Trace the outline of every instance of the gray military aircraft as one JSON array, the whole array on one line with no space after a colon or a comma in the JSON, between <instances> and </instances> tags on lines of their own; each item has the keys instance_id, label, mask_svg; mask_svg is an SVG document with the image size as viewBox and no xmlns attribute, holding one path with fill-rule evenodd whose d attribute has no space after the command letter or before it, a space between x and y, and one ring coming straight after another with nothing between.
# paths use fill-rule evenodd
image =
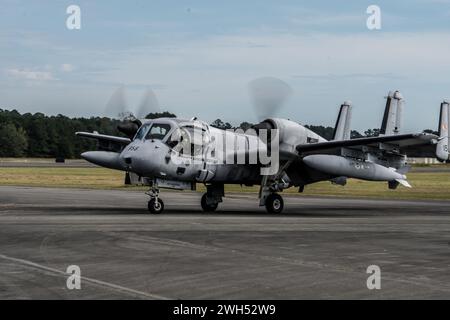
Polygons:
<instances>
[{"instance_id":1,"label":"gray military aircraft","mask_svg":"<svg viewBox=\"0 0 450 320\"><path fill-rule=\"evenodd\" d=\"M449 143L449 124L450 120L449 101L441 102L438 135L426 133L401 133L401 119L404 102L399 90L388 94L379 136L350 139L352 104L348 101L341 105L335 127L333 139L329 141L294 121L274 117L265 119L245 132L217 129L198 119L161 118L152 120L128 119L117 128L128 137L109 136L97 133L77 132L76 135L99 140L99 150L85 152L81 156L88 161L104 167L125 171L128 177L150 187L148 208L151 213L161 213L164 209L164 204L159 195L160 188L184 189L195 190L197 182L205 184L207 192L201 197L201 206L205 212L215 211L224 196L224 184L259 185L259 206L265 206L269 213L281 213L283 209L283 199L278 193L289 187L296 187L302 193L306 185L327 180L336 184L345 185L348 177L372 181L386 181L389 189L395 189L400 185L411 188L405 175L410 167L407 162L407 156L435 157L443 162L450 162ZM267 109L284 99L290 89L280 81L276 82L278 96L261 98L264 92L255 98ZM253 82L253 93L265 91L266 80Z\"/></svg>"}]
</instances>

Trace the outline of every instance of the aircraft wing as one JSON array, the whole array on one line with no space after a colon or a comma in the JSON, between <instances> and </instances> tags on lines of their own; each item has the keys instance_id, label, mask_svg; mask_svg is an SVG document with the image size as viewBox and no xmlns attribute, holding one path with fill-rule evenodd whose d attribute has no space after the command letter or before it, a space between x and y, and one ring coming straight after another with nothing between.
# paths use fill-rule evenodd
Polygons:
<instances>
[{"instance_id":1,"label":"aircraft wing","mask_svg":"<svg viewBox=\"0 0 450 320\"><path fill-rule=\"evenodd\" d=\"M122 145L127 145L132 141L128 138L115 136L101 134L94 132L95 133L83 132L76 132L75 134L78 136L96 139L103 142L111 142L118 143Z\"/></svg>"},{"instance_id":2,"label":"aircraft wing","mask_svg":"<svg viewBox=\"0 0 450 320\"><path fill-rule=\"evenodd\" d=\"M410 156L418 155L435 157L435 146L439 138L439 137L433 134L421 133L416 134L404 134L373 137L367 137L348 140L329 141L307 144L303 144L296 146L296 150L302 155L318 153L332 153L337 151L341 148L361 149L364 147L383 148L382 145L390 146L402 152L406 152Z\"/></svg>"}]
</instances>

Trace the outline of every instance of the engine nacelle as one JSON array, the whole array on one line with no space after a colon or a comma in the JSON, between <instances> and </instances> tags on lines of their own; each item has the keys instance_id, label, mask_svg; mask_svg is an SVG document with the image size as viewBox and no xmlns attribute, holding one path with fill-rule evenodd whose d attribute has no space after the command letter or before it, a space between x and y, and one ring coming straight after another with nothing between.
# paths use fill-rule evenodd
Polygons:
<instances>
[{"instance_id":1,"label":"engine nacelle","mask_svg":"<svg viewBox=\"0 0 450 320\"><path fill-rule=\"evenodd\" d=\"M265 120L258 124L253 127L261 137L260 130L264 129L269 131L275 128L277 136L269 136L268 142L271 142L278 137L280 152L284 153L293 154L297 154L295 147L298 145L303 144L326 141L326 140L321 137L310 130L299 124L293 121L288 120L284 119L275 118L271 118Z\"/></svg>"},{"instance_id":2,"label":"engine nacelle","mask_svg":"<svg viewBox=\"0 0 450 320\"><path fill-rule=\"evenodd\" d=\"M140 127L141 127L142 123L139 119L136 119L132 120L127 120L119 124L118 124L117 128L120 132L125 134L128 138L132 139L135 135Z\"/></svg>"}]
</instances>

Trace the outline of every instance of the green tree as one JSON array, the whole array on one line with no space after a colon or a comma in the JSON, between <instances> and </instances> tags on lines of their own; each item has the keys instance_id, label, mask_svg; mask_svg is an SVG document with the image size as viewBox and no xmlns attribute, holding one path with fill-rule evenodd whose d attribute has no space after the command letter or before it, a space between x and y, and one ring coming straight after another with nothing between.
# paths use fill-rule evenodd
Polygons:
<instances>
[{"instance_id":1,"label":"green tree","mask_svg":"<svg viewBox=\"0 0 450 320\"><path fill-rule=\"evenodd\" d=\"M352 139L356 138L360 138L363 137L359 132L355 130L351 130L351 134L350 134Z\"/></svg>"},{"instance_id":2,"label":"green tree","mask_svg":"<svg viewBox=\"0 0 450 320\"><path fill-rule=\"evenodd\" d=\"M380 132L380 129L376 128L374 129L369 129L364 132L365 136L368 137L375 137L379 136Z\"/></svg>"},{"instance_id":3,"label":"green tree","mask_svg":"<svg viewBox=\"0 0 450 320\"><path fill-rule=\"evenodd\" d=\"M38 113L34 115L33 114L33 118L29 125L26 129L28 135L29 141L29 145L27 155L31 157L40 157L45 156L50 154L49 142L50 142L47 130L47 124L48 120L42 113Z\"/></svg>"},{"instance_id":4,"label":"green tree","mask_svg":"<svg viewBox=\"0 0 450 320\"><path fill-rule=\"evenodd\" d=\"M227 122L224 123L221 119L215 119L210 125L213 127L224 130L228 129L232 129L233 128L231 124Z\"/></svg>"},{"instance_id":5,"label":"green tree","mask_svg":"<svg viewBox=\"0 0 450 320\"><path fill-rule=\"evenodd\" d=\"M0 129L0 156L5 157L20 157L24 156L28 145L27 141L27 137L25 131L21 127L17 128L14 124L7 122L9 123L2 123Z\"/></svg>"},{"instance_id":6,"label":"green tree","mask_svg":"<svg viewBox=\"0 0 450 320\"><path fill-rule=\"evenodd\" d=\"M334 131L334 128L330 127L326 127L319 125L320 126L312 125L306 125L304 126L322 137L328 140L332 139Z\"/></svg>"},{"instance_id":7,"label":"green tree","mask_svg":"<svg viewBox=\"0 0 450 320\"><path fill-rule=\"evenodd\" d=\"M243 129L245 131L252 127L253 125L252 123L246 122L242 122L239 126L239 128Z\"/></svg>"},{"instance_id":8,"label":"green tree","mask_svg":"<svg viewBox=\"0 0 450 320\"><path fill-rule=\"evenodd\" d=\"M150 113L144 118L148 119L167 118L175 118L176 116L176 115L167 111L163 111L165 112L160 112Z\"/></svg>"}]
</instances>

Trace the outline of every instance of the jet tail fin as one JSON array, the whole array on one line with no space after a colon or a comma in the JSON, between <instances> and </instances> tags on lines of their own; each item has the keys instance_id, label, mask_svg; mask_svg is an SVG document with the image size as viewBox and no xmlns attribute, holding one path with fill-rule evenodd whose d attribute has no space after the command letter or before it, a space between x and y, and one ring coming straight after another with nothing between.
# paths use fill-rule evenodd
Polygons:
<instances>
[{"instance_id":1,"label":"jet tail fin","mask_svg":"<svg viewBox=\"0 0 450 320\"><path fill-rule=\"evenodd\" d=\"M388 93L382 124L380 130L380 135L395 135L399 134L402 126L403 101L403 97L399 91L392 92L392 91Z\"/></svg>"},{"instance_id":2,"label":"jet tail fin","mask_svg":"<svg viewBox=\"0 0 450 320\"><path fill-rule=\"evenodd\" d=\"M340 109L336 123L333 135L333 139L331 140L349 140L350 138L351 130L350 123L351 125L351 120L352 106L350 101L346 101L341 105Z\"/></svg>"},{"instance_id":3,"label":"jet tail fin","mask_svg":"<svg viewBox=\"0 0 450 320\"><path fill-rule=\"evenodd\" d=\"M436 156L439 161L444 162L450 162L449 144L450 142L450 130L449 125L450 121L449 102L445 100L441 104L440 109L439 126L438 130L439 134L439 139L436 148Z\"/></svg>"}]
</instances>

